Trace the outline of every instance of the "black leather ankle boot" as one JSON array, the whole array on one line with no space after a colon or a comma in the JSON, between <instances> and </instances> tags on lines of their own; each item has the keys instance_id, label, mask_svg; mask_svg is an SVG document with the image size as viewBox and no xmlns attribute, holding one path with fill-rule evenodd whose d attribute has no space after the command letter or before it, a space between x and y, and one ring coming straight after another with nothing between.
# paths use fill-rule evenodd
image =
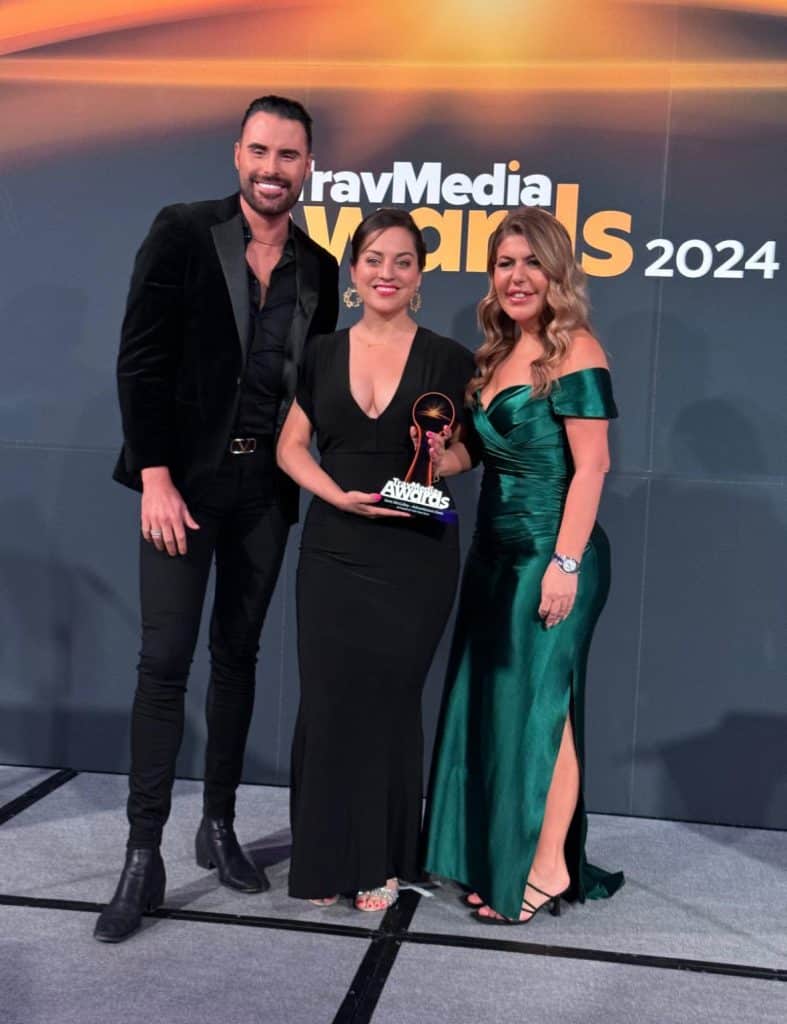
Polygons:
<instances>
[{"instance_id":1,"label":"black leather ankle boot","mask_svg":"<svg viewBox=\"0 0 787 1024\"><path fill-rule=\"evenodd\" d=\"M158 849L142 848L130 848L127 852L125 864L113 898L98 918L94 931L94 937L100 941L113 943L123 941L138 929L144 912L158 909L164 898L166 879L164 864Z\"/></svg>"},{"instance_id":2,"label":"black leather ankle boot","mask_svg":"<svg viewBox=\"0 0 787 1024\"><path fill-rule=\"evenodd\" d=\"M259 872L240 847L232 825L232 821L224 818L213 818L203 817L196 836L196 859L198 866L209 870L216 868L219 880L222 884L243 892L263 892L269 888L269 883L263 872Z\"/></svg>"}]
</instances>

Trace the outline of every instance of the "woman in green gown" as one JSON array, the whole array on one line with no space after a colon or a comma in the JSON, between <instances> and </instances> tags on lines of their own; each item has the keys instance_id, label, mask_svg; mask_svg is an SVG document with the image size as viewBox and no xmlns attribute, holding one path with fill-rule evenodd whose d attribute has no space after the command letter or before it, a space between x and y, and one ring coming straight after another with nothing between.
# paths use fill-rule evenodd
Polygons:
<instances>
[{"instance_id":1,"label":"woman in green gown","mask_svg":"<svg viewBox=\"0 0 787 1024\"><path fill-rule=\"evenodd\" d=\"M608 463L607 421L617 415L603 349L590 332L583 273L575 262L569 235L555 217L536 207L510 212L490 239L488 269L491 287L478 308L485 339L475 355L479 374L468 386L475 438L446 447L441 436L431 436L434 466L443 477L464 471L480 458L484 467L475 534L464 573L428 809L427 870L469 886L467 900L480 920L490 923L527 923L544 905L559 913L560 897L578 901L609 896L623 883L623 874L609 874L587 863L584 852L586 825L582 786L585 669L592 633L608 593L610 573L609 541L595 520Z\"/></svg>"}]
</instances>

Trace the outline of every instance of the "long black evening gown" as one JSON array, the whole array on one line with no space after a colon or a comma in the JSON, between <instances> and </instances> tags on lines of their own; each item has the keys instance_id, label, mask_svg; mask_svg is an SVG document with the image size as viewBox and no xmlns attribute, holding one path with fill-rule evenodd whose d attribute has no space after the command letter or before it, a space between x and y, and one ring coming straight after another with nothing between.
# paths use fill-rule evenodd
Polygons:
<instances>
[{"instance_id":1,"label":"long black evening gown","mask_svg":"<svg viewBox=\"0 0 787 1024\"><path fill-rule=\"evenodd\" d=\"M459 556L457 526L419 519L370 519L344 512L314 497L304 525L297 576L298 643L301 697L293 744L291 813L293 840L289 893L299 898L318 898L381 886L388 877L417 878L422 799L422 739L421 698L425 678L451 608L457 584ZM369 418L355 402L349 387L349 331L314 338L307 347L296 397L315 430L322 467L343 489L377 493L388 478L403 475L411 460L410 418L413 401L427 391L439 391L451 397L461 421L465 387L475 369L470 352L458 343L418 327L398 388L379 418Z\"/></svg>"}]
</instances>

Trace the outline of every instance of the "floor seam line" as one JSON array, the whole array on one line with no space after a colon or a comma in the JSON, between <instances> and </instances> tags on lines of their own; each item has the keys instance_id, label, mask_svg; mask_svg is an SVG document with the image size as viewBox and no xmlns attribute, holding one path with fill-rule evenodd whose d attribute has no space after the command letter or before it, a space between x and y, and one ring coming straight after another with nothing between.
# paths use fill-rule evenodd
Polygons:
<instances>
[{"instance_id":1,"label":"floor seam line","mask_svg":"<svg viewBox=\"0 0 787 1024\"><path fill-rule=\"evenodd\" d=\"M292 919L228 914L223 912L197 911L165 907L144 916L153 919L168 919L194 923L217 924L328 935L339 937L368 939L369 943L368 953L386 946L398 947L405 942L413 945L442 946L555 958L586 960L657 969L678 970L746 978L754 980L787 982L787 968L776 968L645 954L639 954L579 947L566 947L427 932L409 931L409 925L416 910L408 908L409 920L401 927L371 929L320 922L305 922ZM20 896L0 893L0 906L88 913L99 913L105 904L96 902ZM371 1017L346 1016L335 1020L333 1024L360 1024ZM375 1000L375 1004L393 965L394 955L389 963Z\"/></svg>"},{"instance_id":2,"label":"floor seam line","mask_svg":"<svg viewBox=\"0 0 787 1024\"><path fill-rule=\"evenodd\" d=\"M321 922L305 922L290 918L278 918L259 915L242 915L212 911L197 911L178 908L161 907L154 911L143 914L143 919L174 920L188 922L295 931L367 939L374 939L378 933L373 929ZM107 904L103 902L20 896L0 893L0 906L11 906L23 908L83 913L99 913Z\"/></svg>"},{"instance_id":3,"label":"floor seam line","mask_svg":"<svg viewBox=\"0 0 787 1024\"><path fill-rule=\"evenodd\" d=\"M57 771L9 802L0 807L0 825L4 824L10 819L32 806L76 777L80 773L72 769L62 769Z\"/></svg>"},{"instance_id":4,"label":"floor seam line","mask_svg":"<svg viewBox=\"0 0 787 1024\"><path fill-rule=\"evenodd\" d=\"M401 941L415 945L443 946L564 959L593 961L645 967L652 969L677 970L737 977L746 977L755 980L787 982L787 968L774 968L755 965L733 964L722 961L704 961L691 958L669 957L656 954L632 953L600 949L517 942L506 940L485 939L474 936L456 936L448 934L409 931L401 936Z\"/></svg>"},{"instance_id":5,"label":"floor seam line","mask_svg":"<svg viewBox=\"0 0 787 1024\"><path fill-rule=\"evenodd\" d=\"M375 1011L377 1004L389 978L403 941L420 901L420 894L412 890L400 893L398 901L388 909L371 941L346 994L331 1024L369 1024Z\"/></svg>"}]
</instances>

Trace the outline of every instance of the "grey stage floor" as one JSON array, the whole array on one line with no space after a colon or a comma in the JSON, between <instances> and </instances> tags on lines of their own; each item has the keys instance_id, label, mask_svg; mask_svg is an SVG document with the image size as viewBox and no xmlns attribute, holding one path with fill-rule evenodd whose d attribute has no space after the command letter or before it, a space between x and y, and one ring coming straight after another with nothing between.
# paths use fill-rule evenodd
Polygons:
<instances>
[{"instance_id":1,"label":"grey stage floor","mask_svg":"<svg viewBox=\"0 0 787 1024\"><path fill-rule=\"evenodd\" d=\"M473 921L450 882L420 893L411 890L386 917L360 914L347 902L325 910L286 897L289 846L287 789L243 786L239 795L238 830L242 842L270 877L271 891L250 897L226 889L193 862L193 834L200 815L201 789L196 782L178 781L163 850L169 878L165 910L147 919L140 933L118 947L99 946L90 936L97 905L110 898L123 859L125 777L81 773L46 792L52 770L0 767L0 803L12 812L0 827L0 1023L43 1024L142 1021L243 1024L363 1024L474 1024L485 1021L669 1024L703 1021L761 1024L787 1020L787 833L602 816L591 817L588 850L596 864L626 870L627 884L613 900L566 908L557 920L544 915L525 928L488 927ZM38 798L25 807L24 792Z\"/></svg>"}]
</instances>

